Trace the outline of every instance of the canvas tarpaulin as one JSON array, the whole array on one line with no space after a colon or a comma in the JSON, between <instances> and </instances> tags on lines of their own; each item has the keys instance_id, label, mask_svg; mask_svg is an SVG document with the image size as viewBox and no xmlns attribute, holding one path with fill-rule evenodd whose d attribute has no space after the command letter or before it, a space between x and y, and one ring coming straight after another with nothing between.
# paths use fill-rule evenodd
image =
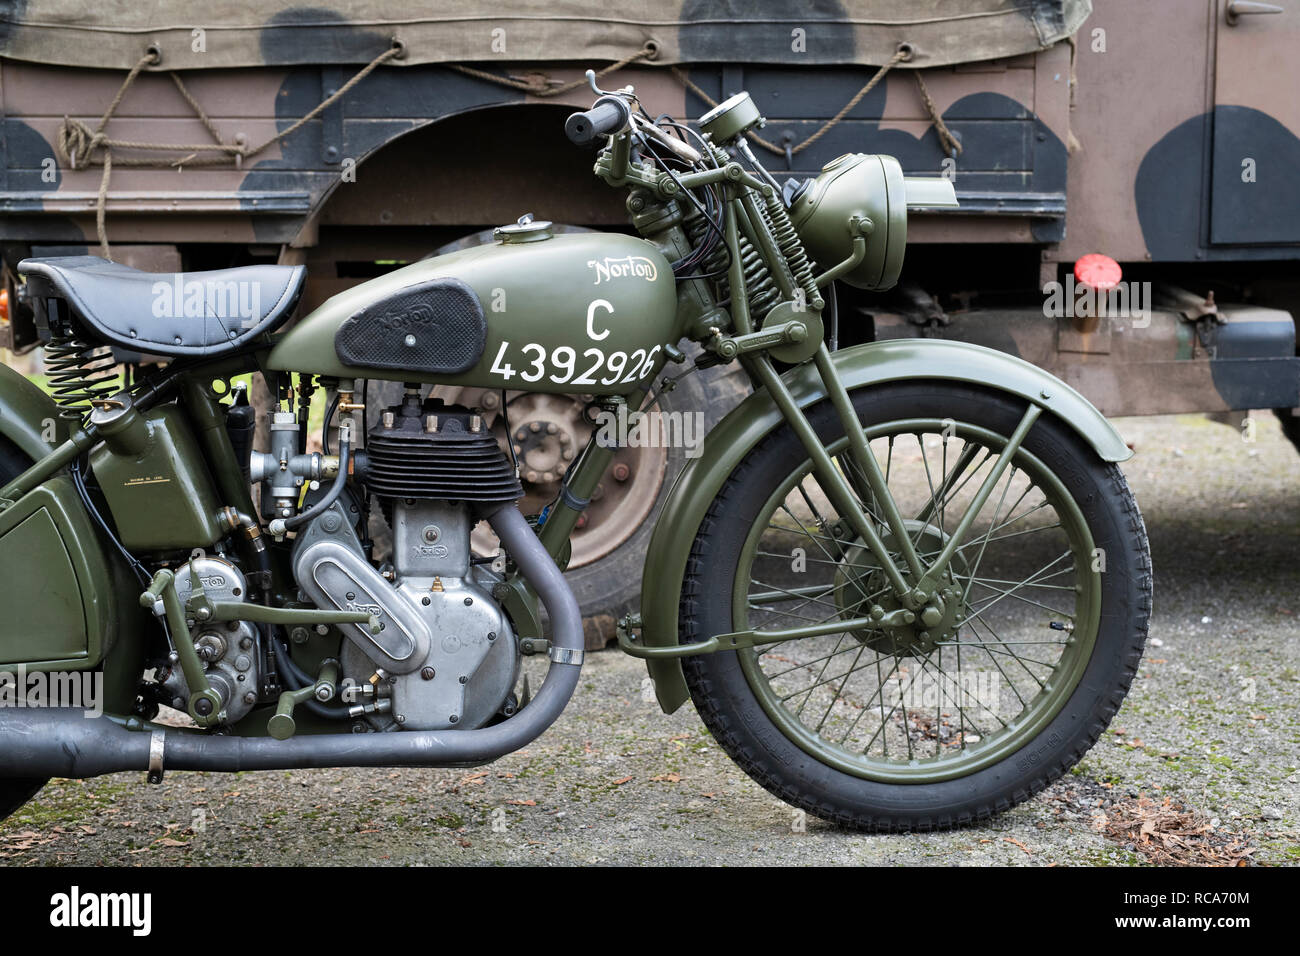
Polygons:
<instances>
[{"instance_id":1,"label":"canvas tarpaulin","mask_svg":"<svg viewBox=\"0 0 1300 956\"><path fill-rule=\"evenodd\" d=\"M800 3L783 0L597 0L459 0L360 0L328 6L249 0L98 0L0 0L0 56L48 64L124 70L135 66L150 47L162 53L157 69L176 70L312 64L365 64L399 39L404 53L389 64L567 62L586 65L620 61L653 43L652 63L755 63L797 65L883 64L906 42L916 53L904 66L931 67L1017 55L1042 49L1074 33L1090 12L1090 0L816 0Z\"/></svg>"}]
</instances>

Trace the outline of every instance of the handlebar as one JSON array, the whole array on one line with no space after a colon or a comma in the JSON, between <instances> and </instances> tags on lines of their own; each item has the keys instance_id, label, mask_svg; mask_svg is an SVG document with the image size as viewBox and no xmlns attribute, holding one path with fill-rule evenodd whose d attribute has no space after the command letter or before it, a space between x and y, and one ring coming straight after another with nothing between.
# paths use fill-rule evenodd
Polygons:
<instances>
[{"instance_id":1,"label":"handlebar","mask_svg":"<svg viewBox=\"0 0 1300 956\"><path fill-rule=\"evenodd\" d=\"M621 131L630 123L632 114L630 106L622 97L610 95L600 98L590 110L570 114L565 123L565 133L569 140L578 145L588 145L598 136L606 136Z\"/></svg>"}]
</instances>

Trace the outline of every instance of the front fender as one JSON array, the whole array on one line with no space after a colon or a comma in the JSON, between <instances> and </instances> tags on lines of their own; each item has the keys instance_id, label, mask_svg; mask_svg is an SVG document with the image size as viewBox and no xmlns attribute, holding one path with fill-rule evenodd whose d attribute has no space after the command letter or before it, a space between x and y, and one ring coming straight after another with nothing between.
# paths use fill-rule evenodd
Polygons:
<instances>
[{"instance_id":1,"label":"front fender","mask_svg":"<svg viewBox=\"0 0 1300 956\"><path fill-rule=\"evenodd\" d=\"M58 407L50 397L16 371L0 363L0 434L20 449L34 461L44 458L67 436L64 422L60 419Z\"/></svg>"},{"instance_id":2,"label":"front fender","mask_svg":"<svg viewBox=\"0 0 1300 956\"><path fill-rule=\"evenodd\" d=\"M1014 356L976 345L935 339L898 339L868 344L835 352L832 359L847 390L900 380L936 380L976 384L1021 397L1042 407L1078 432L1104 461L1124 461L1132 454L1114 427L1085 397L1047 372ZM682 583L695 534L719 490L747 453L784 421L768 392L759 390L730 412L706 437L701 456L690 459L672 488L648 545L642 585L642 644L650 648L678 644L678 615ZM679 660L647 660L661 708L671 714L687 699L688 694ZM806 408L825 398L825 388L812 362L791 369L783 377L800 407Z\"/></svg>"}]
</instances>

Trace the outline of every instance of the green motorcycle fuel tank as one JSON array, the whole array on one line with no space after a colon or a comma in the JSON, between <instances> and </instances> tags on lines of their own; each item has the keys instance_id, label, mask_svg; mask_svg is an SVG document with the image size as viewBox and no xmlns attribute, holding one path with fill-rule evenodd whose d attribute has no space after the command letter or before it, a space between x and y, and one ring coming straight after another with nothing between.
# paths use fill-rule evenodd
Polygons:
<instances>
[{"instance_id":1,"label":"green motorcycle fuel tank","mask_svg":"<svg viewBox=\"0 0 1300 956\"><path fill-rule=\"evenodd\" d=\"M281 337L270 353L268 367L280 371L556 393L625 394L654 372L664 361L664 347L679 341L675 281L670 264L652 243L623 234L593 232L553 235L548 223L525 221L495 230L493 242L420 261L351 288L329 299Z\"/></svg>"}]
</instances>

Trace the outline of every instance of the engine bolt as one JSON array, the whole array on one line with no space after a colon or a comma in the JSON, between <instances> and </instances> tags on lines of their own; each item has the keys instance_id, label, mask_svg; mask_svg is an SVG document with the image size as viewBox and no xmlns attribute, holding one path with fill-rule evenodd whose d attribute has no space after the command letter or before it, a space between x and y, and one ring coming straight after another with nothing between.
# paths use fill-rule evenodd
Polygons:
<instances>
[{"instance_id":1,"label":"engine bolt","mask_svg":"<svg viewBox=\"0 0 1300 956\"><path fill-rule=\"evenodd\" d=\"M461 684L468 684L468 677L462 674L458 679Z\"/></svg>"},{"instance_id":2,"label":"engine bolt","mask_svg":"<svg viewBox=\"0 0 1300 956\"><path fill-rule=\"evenodd\" d=\"M612 470L613 477L618 481L622 482L627 480L630 476L630 467L625 463L620 462L615 464Z\"/></svg>"},{"instance_id":3,"label":"engine bolt","mask_svg":"<svg viewBox=\"0 0 1300 956\"><path fill-rule=\"evenodd\" d=\"M436 672L434 668L430 666L425 666L421 671L421 678L427 681L434 679L436 675Z\"/></svg>"},{"instance_id":4,"label":"engine bolt","mask_svg":"<svg viewBox=\"0 0 1300 956\"><path fill-rule=\"evenodd\" d=\"M552 422L553 423L547 423L546 430L548 434L555 434L558 432L558 428L556 424Z\"/></svg>"},{"instance_id":5,"label":"engine bolt","mask_svg":"<svg viewBox=\"0 0 1300 956\"><path fill-rule=\"evenodd\" d=\"M472 597L465 597L464 602L465 606L470 606L474 603Z\"/></svg>"},{"instance_id":6,"label":"engine bolt","mask_svg":"<svg viewBox=\"0 0 1300 956\"><path fill-rule=\"evenodd\" d=\"M434 415L428 415L425 420L425 431L428 433L437 433L439 425L438 416Z\"/></svg>"},{"instance_id":7,"label":"engine bolt","mask_svg":"<svg viewBox=\"0 0 1300 956\"><path fill-rule=\"evenodd\" d=\"M525 478L528 482L533 483L537 482L539 476L537 472L531 470L526 473Z\"/></svg>"},{"instance_id":8,"label":"engine bolt","mask_svg":"<svg viewBox=\"0 0 1300 956\"><path fill-rule=\"evenodd\" d=\"M385 411L382 415L382 423L385 428L392 428L395 422L395 414L391 411Z\"/></svg>"},{"instance_id":9,"label":"engine bolt","mask_svg":"<svg viewBox=\"0 0 1300 956\"><path fill-rule=\"evenodd\" d=\"M307 628L299 626L291 629L290 634L291 641L295 644L304 644L310 639L310 633Z\"/></svg>"},{"instance_id":10,"label":"engine bolt","mask_svg":"<svg viewBox=\"0 0 1300 956\"><path fill-rule=\"evenodd\" d=\"M328 625L322 624L318 624L315 628L316 632L320 635L324 635L328 634L329 630Z\"/></svg>"},{"instance_id":11,"label":"engine bolt","mask_svg":"<svg viewBox=\"0 0 1300 956\"><path fill-rule=\"evenodd\" d=\"M499 402L499 395L495 392L486 392L481 398L481 402L484 408L492 409L496 408Z\"/></svg>"},{"instance_id":12,"label":"engine bolt","mask_svg":"<svg viewBox=\"0 0 1300 956\"><path fill-rule=\"evenodd\" d=\"M346 592L346 600L351 601L355 599L355 592Z\"/></svg>"},{"instance_id":13,"label":"engine bolt","mask_svg":"<svg viewBox=\"0 0 1300 956\"><path fill-rule=\"evenodd\" d=\"M482 429L482 418L477 415L472 415L470 418L470 431L473 433L479 433Z\"/></svg>"},{"instance_id":14,"label":"engine bolt","mask_svg":"<svg viewBox=\"0 0 1300 956\"><path fill-rule=\"evenodd\" d=\"M427 595L422 598L422 606L428 606L431 604L431 600Z\"/></svg>"},{"instance_id":15,"label":"engine bolt","mask_svg":"<svg viewBox=\"0 0 1300 956\"><path fill-rule=\"evenodd\" d=\"M529 424L528 429L533 433L537 433L541 431L541 426L539 422L534 421Z\"/></svg>"},{"instance_id":16,"label":"engine bolt","mask_svg":"<svg viewBox=\"0 0 1300 956\"><path fill-rule=\"evenodd\" d=\"M440 536L439 529L435 526L429 526L424 529L423 534L424 539L426 542L433 543L437 542Z\"/></svg>"},{"instance_id":17,"label":"engine bolt","mask_svg":"<svg viewBox=\"0 0 1300 956\"><path fill-rule=\"evenodd\" d=\"M524 441L527 437L527 431L522 428L517 431L515 436L518 441Z\"/></svg>"},{"instance_id":18,"label":"engine bolt","mask_svg":"<svg viewBox=\"0 0 1300 956\"><path fill-rule=\"evenodd\" d=\"M399 724L404 724L407 718L403 715L398 714L394 716L395 721Z\"/></svg>"},{"instance_id":19,"label":"engine bolt","mask_svg":"<svg viewBox=\"0 0 1300 956\"><path fill-rule=\"evenodd\" d=\"M459 716L455 714L449 715L449 722L454 724L458 722Z\"/></svg>"},{"instance_id":20,"label":"engine bolt","mask_svg":"<svg viewBox=\"0 0 1300 956\"><path fill-rule=\"evenodd\" d=\"M251 705L256 703L257 695L253 691L249 691L243 696L244 703Z\"/></svg>"},{"instance_id":21,"label":"engine bolt","mask_svg":"<svg viewBox=\"0 0 1300 956\"><path fill-rule=\"evenodd\" d=\"M489 632L486 638L490 641L494 641L497 636L496 632Z\"/></svg>"}]
</instances>

